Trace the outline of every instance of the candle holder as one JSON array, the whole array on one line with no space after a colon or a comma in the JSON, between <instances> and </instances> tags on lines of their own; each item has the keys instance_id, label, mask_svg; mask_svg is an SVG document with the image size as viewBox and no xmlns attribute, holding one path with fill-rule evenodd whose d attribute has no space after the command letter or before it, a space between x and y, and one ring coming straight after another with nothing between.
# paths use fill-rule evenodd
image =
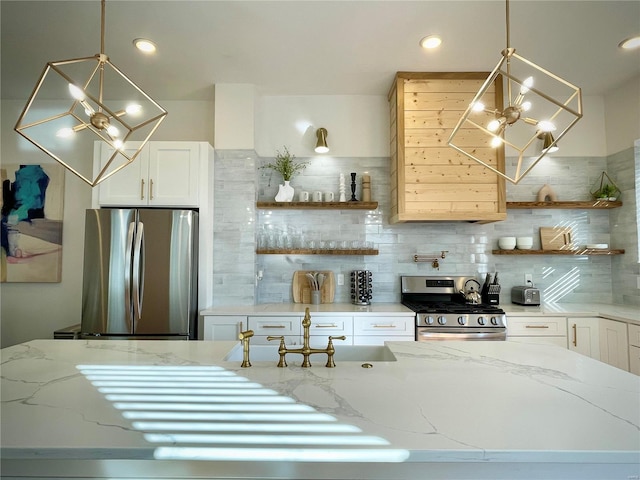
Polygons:
<instances>
[{"instance_id":1,"label":"candle holder","mask_svg":"<svg viewBox=\"0 0 640 480\"><path fill-rule=\"evenodd\" d=\"M350 201L357 201L357 199L355 195L356 187L356 173L351 173L351 197Z\"/></svg>"}]
</instances>

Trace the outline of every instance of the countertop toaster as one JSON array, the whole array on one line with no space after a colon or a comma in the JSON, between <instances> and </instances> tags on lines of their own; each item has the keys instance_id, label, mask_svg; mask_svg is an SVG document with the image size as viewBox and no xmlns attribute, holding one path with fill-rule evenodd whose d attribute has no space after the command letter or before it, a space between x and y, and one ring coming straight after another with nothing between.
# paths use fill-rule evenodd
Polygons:
<instances>
[{"instance_id":1,"label":"countertop toaster","mask_svg":"<svg viewBox=\"0 0 640 480\"><path fill-rule=\"evenodd\" d=\"M522 305L527 305L536 306L540 305L541 296L539 289L534 287L528 286L516 286L512 287L511 294L511 299L512 303Z\"/></svg>"}]
</instances>

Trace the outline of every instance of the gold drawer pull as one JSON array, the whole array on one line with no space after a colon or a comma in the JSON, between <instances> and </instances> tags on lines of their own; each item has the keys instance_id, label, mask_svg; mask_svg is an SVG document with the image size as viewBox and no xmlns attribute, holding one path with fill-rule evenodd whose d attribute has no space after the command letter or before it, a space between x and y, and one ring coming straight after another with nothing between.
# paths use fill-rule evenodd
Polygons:
<instances>
[{"instance_id":1,"label":"gold drawer pull","mask_svg":"<svg viewBox=\"0 0 640 480\"><path fill-rule=\"evenodd\" d=\"M282 325L265 325L260 328L266 328L264 329L271 328L278 328L276 329L286 328L286 326Z\"/></svg>"},{"instance_id":2,"label":"gold drawer pull","mask_svg":"<svg viewBox=\"0 0 640 480\"><path fill-rule=\"evenodd\" d=\"M550 327L547 325L526 325L525 328L530 328L545 329Z\"/></svg>"},{"instance_id":3,"label":"gold drawer pull","mask_svg":"<svg viewBox=\"0 0 640 480\"><path fill-rule=\"evenodd\" d=\"M375 324L374 323L373 328L397 328L397 325L394 324L382 325Z\"/></svg>"},{"instance_id":4,"label":"gold drawer pull","mask_svg":"<svg viewBox=\"0 0 640 480\"><path fill-rule=\"evenodd\" d=\"M339 327L335 324L315 324L317 325L313 325L317 328L337 328Z\"/></svg>"}]
</instances>

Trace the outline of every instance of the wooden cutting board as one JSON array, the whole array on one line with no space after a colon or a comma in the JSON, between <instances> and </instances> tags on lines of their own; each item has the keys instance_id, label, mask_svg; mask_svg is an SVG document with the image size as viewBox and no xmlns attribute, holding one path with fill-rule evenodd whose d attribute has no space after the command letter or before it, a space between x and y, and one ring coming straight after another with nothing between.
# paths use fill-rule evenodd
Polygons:
<instances>
[{"instance_id":1,"label":"wooden cutting board","mask_svg":"<svg viewBox=\"0 0 640 480\"><path fill-rule=\"evenodd\" d=\"M321 291L321 303L333 303L335 294L335 279L333 271L295 271L293 276L292 289L293 299L294 303L302 303L311 304L311 289L308 278L306 276L307 273L321 273L325 275L325 279Z\"/></svg>"},{"instance_id":2,"label":"wooden cutting board","mask_svg":"<svg viewBox=\"0 0 640 480\"><path fill-rule=\"evenodd\" d=\"M575 248L573 244L572 229L571 227L540 227L540 235L542 250L571 250Z\"/></svg>"}]
</instances>

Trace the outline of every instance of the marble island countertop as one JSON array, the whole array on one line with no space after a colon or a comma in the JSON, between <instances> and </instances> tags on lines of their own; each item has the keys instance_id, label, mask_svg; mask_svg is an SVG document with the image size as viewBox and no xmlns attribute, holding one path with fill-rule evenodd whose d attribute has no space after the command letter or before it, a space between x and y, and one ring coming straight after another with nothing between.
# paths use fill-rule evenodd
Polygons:
<instances>
[{"instance_id":1,"label":"marble island countertop","mask_svg":"<svg viewBox=\"0 0 640 480\"><path fill-rule=\"evenodd\" d=\"M296 356L288 357L289 367L281 369L269 362L253 362L251 369L223 359L236 342L214 342L38 340L2 349L2 437L1 454L3 478L66 478L75 477L128 478L421 479L425 478L528 479L626 479L640 476L640 378L574 352L552 346L499 342L388 342L397 361L372 362L374 368L362 368L362 362L339 362L335 369L324 368L325 355L312 356L312 368L302 369Z\"/></svg>"}]
</instances>

